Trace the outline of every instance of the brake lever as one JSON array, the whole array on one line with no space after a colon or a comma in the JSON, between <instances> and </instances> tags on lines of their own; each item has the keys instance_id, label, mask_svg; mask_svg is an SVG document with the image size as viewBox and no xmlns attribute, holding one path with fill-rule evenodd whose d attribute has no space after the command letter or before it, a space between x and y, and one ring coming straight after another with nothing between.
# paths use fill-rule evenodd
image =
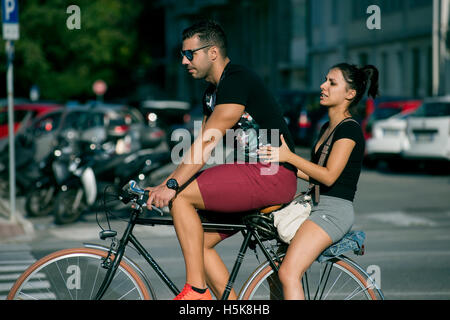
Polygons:
<instances>
[{"instance_id":1,"label":"brake lever","mask_svg":"<svg viewBox=\"0 0 450 320\"><path fill-rule=\"evenodd\" d=\"M157 212L162 216L164 215L164 212L160 209L153 205L151 205L153 211L154 210Z\"/></svg>"}]
</instances>

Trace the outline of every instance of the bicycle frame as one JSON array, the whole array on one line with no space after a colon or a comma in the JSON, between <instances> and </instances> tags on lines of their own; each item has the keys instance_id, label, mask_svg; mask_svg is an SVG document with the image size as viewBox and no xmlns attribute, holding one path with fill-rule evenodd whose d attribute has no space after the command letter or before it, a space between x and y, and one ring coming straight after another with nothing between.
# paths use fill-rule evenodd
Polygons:
<instances>
[{"instance_id":1,"label":"bicycle frame","mask_svg":"<svg viewBox=\"0 0 450 320\"><path fill-rule=\"evenodd\" d=\"M111 265L107 266L108 270L106 276L95 297L95 300L100 300L104 295L116 273L124 254L127 244L131 243L153 269L162 281L164 282L174 295L178 295L180 291L173 282L139 241L132 233L133 229L136 224L155 225L173 225L173 220L166 220L155 218L139 218L140 209L133 209L130 219L117 248L115 252L111 246L108 251L109 255L113 255L113 260ZM227 300L232 289L246 253L247 249L253 245L257 245L261 250L273 269L277 272L278 268L273 257L264 246L260 237L254 229L244 224L227 224L203 222L202 224L204 228L208 229L241 231L244 235L244 239L239 250L238 254L223 294L220 300Z\"/></svg>"}]
</instances>

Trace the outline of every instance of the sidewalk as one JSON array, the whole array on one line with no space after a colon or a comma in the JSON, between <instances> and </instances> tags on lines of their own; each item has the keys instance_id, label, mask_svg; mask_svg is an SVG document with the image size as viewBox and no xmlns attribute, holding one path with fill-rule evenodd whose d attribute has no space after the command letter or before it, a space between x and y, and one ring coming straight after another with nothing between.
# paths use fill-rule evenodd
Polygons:
<instances>
[{"instance_id":1,"label":"sidewalk","mask_svg":"<svg viewBox=\"0 0 450 320\"><path fill-rule=\"evenodd\" d=\"M0 198L0 243L8 242L12 242L23 239L28 239L32 237L34 233L34 229L33 225L30 221L25 218L20 205L20 201L18 201L18 205L16 209L15 220L11 221L9 218L10 213L9 202L8 200Z\"/></svg>"}]
</instances>

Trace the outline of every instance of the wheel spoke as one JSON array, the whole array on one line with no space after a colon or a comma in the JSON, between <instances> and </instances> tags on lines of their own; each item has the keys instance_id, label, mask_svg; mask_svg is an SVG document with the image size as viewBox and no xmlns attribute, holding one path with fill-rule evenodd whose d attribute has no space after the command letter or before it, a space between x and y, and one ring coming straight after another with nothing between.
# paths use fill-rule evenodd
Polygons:
<instances>
[{"instance_id":1,"label":"wheel spoke","mask_svg":"<svg viewBox=\"0 0 450 320\"><path fill-rule=\"evenodd\" d=\"M69 299L92 299L96 294L99 288L97 284L104 279L108 271L101 266L102 260L106 257L107 253L96 249L82 248L78 249L65 249L49 255L39 260L28 268L13 287L8 298L18 299L56 299L60 300ZM151 298L147 288L136 271L122 260L107 291L107 295L103 299L138 299Z\"/></svg>"},{"instance_id":2,"label":"wheel spoke","mask_svg":"<svg viewBox=\"0 0 450 320\"><path fill-rule=\"evenodd\" d=\"M365 273L362 269L349 260L345 258L322 263L314 262L301 279L302 285L306 299L337 299L341 300L356 299L383 299L383 296L378 289L374 290L367 285L370 276ZM248 299L262 299L277 298L279 299L284 295L275 293L275 286L270 284L269 280L275 278L274 272L267 261L265 265L261 266L258 270L246 284L242 291L241 298ZM311 296L311 292L314 292L314 296Z\"/></svg>"}]
</instances>

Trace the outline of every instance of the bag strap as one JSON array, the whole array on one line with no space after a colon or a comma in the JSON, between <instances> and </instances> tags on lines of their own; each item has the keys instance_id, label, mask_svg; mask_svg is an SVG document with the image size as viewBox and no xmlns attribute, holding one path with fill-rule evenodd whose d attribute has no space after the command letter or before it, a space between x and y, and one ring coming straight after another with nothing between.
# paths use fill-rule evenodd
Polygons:
<instances>
[{"instance_id":1,"label":"bag strap","mask_svg":"<svg viewBox=\"0 0 450 320\"><path fill-rule=\"evenodd\" d=\"M350 121L358 122L352 118L345 118L334 128L332 132L327 139L327 140L322 150L318 163L319 166L323 166L327 155L329 153L329 149L331 145L332 140L337 129L342 123ZM319 203L320 198L320 194L319 185L311 182L310 181L308 189L308 193L310 193L314 188L315 202L315 203Z\"/></svg>"}]
</instances>

